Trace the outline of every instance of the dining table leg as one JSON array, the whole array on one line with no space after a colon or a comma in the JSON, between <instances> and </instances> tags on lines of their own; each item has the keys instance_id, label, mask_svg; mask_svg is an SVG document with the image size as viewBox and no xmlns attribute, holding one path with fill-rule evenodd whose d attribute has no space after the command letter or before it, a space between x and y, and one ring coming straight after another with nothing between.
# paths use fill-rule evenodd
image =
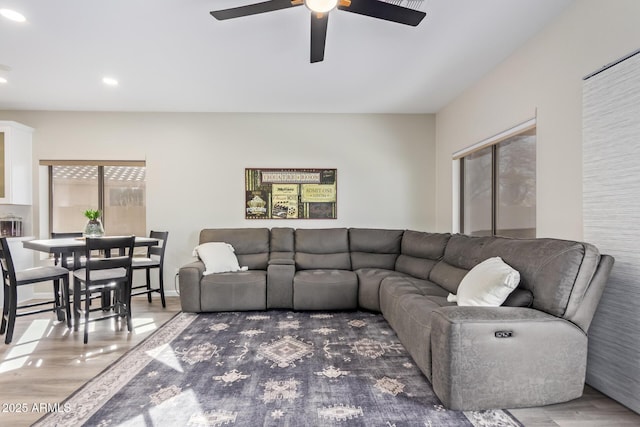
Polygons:
<instances>
[{"instance_id":1,"label":"dining table leg","mask_svg":"<svg viewBox=\"0 0 640 427\"><path fill-rule=\"evenodd\" d=\"M79 280L74 277L73 281L73 285L74 291L73 290L74 320L73 325L74 331L79 331L79 326L81 310L81 284Z\"/></svg>"}]
</instances>

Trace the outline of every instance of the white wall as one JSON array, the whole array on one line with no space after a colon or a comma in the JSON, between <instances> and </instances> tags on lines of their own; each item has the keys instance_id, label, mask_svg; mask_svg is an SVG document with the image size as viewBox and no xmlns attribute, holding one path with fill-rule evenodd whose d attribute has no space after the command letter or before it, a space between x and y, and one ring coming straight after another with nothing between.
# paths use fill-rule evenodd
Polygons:
<instances>
[{"instance_id":1,"label":"white wall","mask_svg":"<svg viewBox=\"0 0 640 427\"><path fill-rule=\"evenodd\" d=\"M210 227L243 227L286 226L306 228L333 227L378 227L434 230L435 223L435 117L431 115L354 115L166 113L105 113L0 111L0 119L17 121L35 129L33 138L34 171L42 171L35 166L40 159L88 159L147 160L147 228L170 231L166 257L167 282L170 290L174 269L191 260L191 252L197 241L200 229ZM244 220L244 171L245 167L300 168L338 168L338 220ZM46 206L34 206L34 234L43 233L37 225ZM34 203L41 199L44 188L39 188L40 177L34 177Z\"/></svg>"},{"instance_id":2,"label":"white wall","mask_svg":"<svg viewBox=\"0 0 640 427\"><path fill-rule=\"evenodd\" d=\"M579 0L570 5L564 13L499 66L436 115L436 162L437 168L436 211L436 230L449 231L452 227L452 153L514 126L537 115L537 231L539 237L555 237L581 240L583 235L582 214L582 78L602 66L639 48L640 32L640 0Z\"/></svg>"}]
</instances>

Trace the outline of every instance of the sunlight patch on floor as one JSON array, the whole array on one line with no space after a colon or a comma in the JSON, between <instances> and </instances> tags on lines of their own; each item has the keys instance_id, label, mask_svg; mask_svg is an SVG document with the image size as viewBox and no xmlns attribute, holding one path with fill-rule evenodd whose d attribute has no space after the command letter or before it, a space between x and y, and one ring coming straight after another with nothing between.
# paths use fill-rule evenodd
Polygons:
<instances>
[{"instance_id":1,"label":"sunlight patch on floor","mask_svg":"<svg viewBox=\"0 0 640 427\"><path fill-rule=\"evenodd\" d=\"M31 354L35 351L40 339L44 337L51 322L45 319L37 319L32 321L26 331L18 339L13 341L13 347L7 353L4 360L0 364L0 373L6 372L21 368L28 361Z\"/></svg>"},{"instance_id":2,"label":"sunlight patch on floor","mask_svg":"<svg viewBox=\"0 0 640 427\"><path fill-rule=\"evenodd\" d=\"M178 372L184 372L180 362L173 351L169 343L167 343L146 352L149 356L164 364Z\"/></svg>"},{"instance_id":3,"label":"sunlight patch on floor","mask_svg":"<svg viewBox=\"0 0 640 427\"><path fill-rule=\"evenodd\" d=\"M172 411L173 415L183 418L171 420L178 425L221 425L235 420L222 420L222 422L212 422L212 421L201 423L201 418L190 420L195 415L199 415L206 420L196 395L191 388L165 400L161 403L153 407L148 411L153 425L163 425L166 421L166 417L167 411ZM172 394L172 390L168 388L160 391L164 391L166 395ZM189 412L183 411L175 411L175 408L189 408ZM158 396L161 398L168 397L166 396Z\"/></svg>"},{"instance_id":4,"label":"sunlight patch on floor","mask_svg":"<svg viewBox=\"0 0 640 427\"><path fill-rule=\"evenodd\" d=\"M134 332L136 334L144 334L157 329L158 327L152 318L133 318L132 320Z\"/></svg>"},{"instance_id":5,"label":"sunlight patch on floor","mask_svg":"<svg viewBox=\"0 0 640 427\"><path fill-rule=\"evenodd\" d=\"M119 346L118 344L112 344L99 348L95 348L91 351L87 351L82 357L86 360L92 359L90 358L95 357L102 355L103 354L108 354L118 350ZM91 340L88 341L91 342ZM76 359L79 360L81 359Z\"/></svg>"},{"instance_id":6,"label":"sunlight patch on floor","mask_svg":"<svg viewBox=\"0 0 640 427\"><path fill-rule=\"evenodd\" d=\"M137 426L138 425L167 425L167 413L172 413L171 423L177 425L220 425L227 424L236 419L208 420L206 415L202 411L195 393L191 390L181 392L178 388L168 387L157 392L151 399L166 399L150 409L147 414L140 414L126 420L123 425ZM178 408L193 408L193 412L186 412L175 409Z\"/></svg>"},{"instance_id":7,"label":"sunlight patch on floor","mask_svg":"<svg viewBox=\"0 0 640 427\"><path fill-rule=\"evenodd\" d=\"M10 360L4 361L0 364L0 373L8 372L14 370L19 369L23 366L29 358L28 356L23 356L25 357L22 357Z\"/></svg>"}]
</instances>

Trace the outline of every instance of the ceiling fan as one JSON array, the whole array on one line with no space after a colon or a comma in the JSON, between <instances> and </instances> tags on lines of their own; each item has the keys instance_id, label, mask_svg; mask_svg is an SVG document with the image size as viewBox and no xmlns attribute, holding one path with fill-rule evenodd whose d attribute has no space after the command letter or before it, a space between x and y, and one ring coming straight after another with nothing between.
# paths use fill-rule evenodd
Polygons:
<instances>
[{"instance_id":1,"label":"ceiling fan","mask_svg":"<svg viewBox=\"0 0 640 427\"><path fill-rule=\"evenodd\" d=\"M423 12L378 0L269 0L264 2L210 12L212 16L219 20L224 20L257 14L304 5L311 11L311 42L310 63L323 61L329 12L337 8L345 11L412 26L417 26L427 14ZM395 0L396 4L402 0Z\"/></svg>"}]
</instances>

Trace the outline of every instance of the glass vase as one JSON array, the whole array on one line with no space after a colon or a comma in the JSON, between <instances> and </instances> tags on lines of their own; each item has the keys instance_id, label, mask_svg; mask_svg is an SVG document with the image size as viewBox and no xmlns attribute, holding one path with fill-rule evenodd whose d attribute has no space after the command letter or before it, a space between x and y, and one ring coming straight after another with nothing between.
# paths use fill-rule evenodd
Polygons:
<instances>
[{"instance_id":1,"label":"glass vase","mask_svg":"<svg viewBox=\"0 0 640 427\"><path fill-rule=\"evenodd\" d=\"M85 227L84 233L84 237L102 237L105 233L104 228L100 219L94 220L89 220Z\"/></svg>"}]
</instances>

